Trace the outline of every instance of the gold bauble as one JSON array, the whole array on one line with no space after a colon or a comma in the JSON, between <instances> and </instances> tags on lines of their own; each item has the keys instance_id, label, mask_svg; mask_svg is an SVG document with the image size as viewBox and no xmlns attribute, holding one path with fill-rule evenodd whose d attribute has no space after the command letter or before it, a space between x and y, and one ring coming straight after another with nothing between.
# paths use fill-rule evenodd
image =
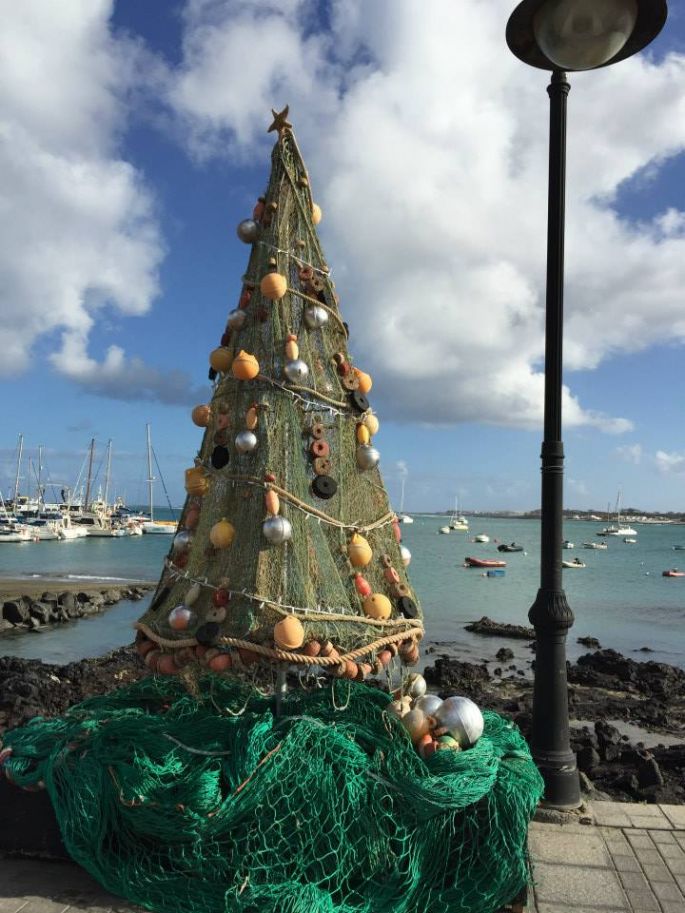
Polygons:
<instances>
[{"instance_id":1,"label":"gold bauble","mask_svg":"<svg viewBox=\"0 0 685 913\"><path fill-rule=\"evenodd\" d=\"M235 535L235 530L232 524L224 518L213 525L210 531L209 536L211 542L214 547L221 549L230 547L233 542Z\"/></svg>"},{"instance_id":2,"label":"gold bauble","mask_svg":"<svg viewBox=\"0 0 685 913\"><path fill-rule=\"evenodd\" d=\"M322 211L320 206L316 203L312 203L312 220L315 225L317 225L321 222L322 216Z\"/></svg>"},{"instance_id":3,"label":"gold bauble","mask_svg":"<svg viewBox=\"0 0 685 913\"><path fill-rule=\"evenodd\" d=\"M359 534L354 534L352 537L348 546L348 554L351 564L355 567L364 567L368 565L372 559L373 553L371 548L365 538Z\"/></svg>"},{"instance_id":4,"label":"gold bauble","mask_svg":"<svg viewBox=\"0 0 685 913\"><path fill-rule=\"evenodd\" d=\"M224 347L219 347L211 352L209 358L209 363L213 369L220 373L225 373L230 370L232 362L232 354L230 350Z\"/></svg>"},{"instance_id":5,"label":"gold bauble","mask_svg":"<svg viewBox=\"0 0 685 913\"><path fill-rule=\"evenodd\" d=\"M368 444L370 440L370 432L368 428L363 424L359 424L356 428L356 439L359 444Z\"/></svg>"},{"instance_id":6,"label":"gold bauble","mask_svg":"<svg viewBox=\"0 0 685 913\"><path fill-rule=\"evenodd\" d=\"M235 378L241 380L250 380L255 378L259 374L260 366L255 356L241 349L232 361L232 371Z\"/></svg>"},{"instance_id":7,"label":"gold bauble","mask_svg":"<svg viewBox=\"0 0 685 913\"><path fill-rule=\"evenodd\" d=\"M368 617L380 620L385 620L391 617L392 611L392 604L388 598L383 594L379 593L375 593L363 599L363 608L364 612Z\"/></svg>"},{"instance_id":8,"label":"gold bauble","mask_svg":"<svg viewBox=\"0 0 685 913\"><path fill-rule=\"evenodd\" d=\"M278 648L289 651L299 649L304 643L305 632L302 624L296 616L292 615L287 615L274 625L274 643Z\"/></svg>"},{"instance_id":9,"label":"gold bauble","mask_svg":"<svg viewBox=\"0 0 685 913\"><path fill-rule=\"evenodd\" d=\"M281 299L285 294L287 290L287 282L286 277L279 273L275 272L265 274L260 283L260 290L263 296L268 299L273 301Z\"/></svg>"},{"instance_id":10,"label":"gold bauble","mask_svg":"<svg viewBox=\"0 0 685 913\"><path fill-rule=\"evenodd\" d=\"M379 428L379 423L378 419L375 414L369 412L364 415L362 422L369 432L372 437L378 432Z\"/></svg>"}]
</instances>

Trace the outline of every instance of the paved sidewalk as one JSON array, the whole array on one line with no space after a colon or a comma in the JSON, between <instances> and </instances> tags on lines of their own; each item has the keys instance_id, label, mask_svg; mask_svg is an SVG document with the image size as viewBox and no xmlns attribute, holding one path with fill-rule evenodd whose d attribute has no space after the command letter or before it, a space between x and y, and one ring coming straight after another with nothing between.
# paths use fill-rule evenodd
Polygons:
<instances>
[{"instance_id":1,"label":"paved sidewalk","mask_svg":"<svg viewBox=\"0 0 685 913\"><path fill-rule=\"evenodd\" d=\"M685 806L664 806L600 802L592 804L588 818L594 818L594 824L557 824L532 822L529 839L535 885L527 909L532 913L685 913ZM70 863L6 859L0 858L0 913L137 913L138 909L108 894L82 870Z\"/></svg>"}]
</instances>

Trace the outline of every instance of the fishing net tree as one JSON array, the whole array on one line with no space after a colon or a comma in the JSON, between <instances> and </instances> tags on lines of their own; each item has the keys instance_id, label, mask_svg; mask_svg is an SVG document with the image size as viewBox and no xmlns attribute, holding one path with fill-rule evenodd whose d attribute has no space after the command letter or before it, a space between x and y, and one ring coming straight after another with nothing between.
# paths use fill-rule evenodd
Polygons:
<instances>
[{"instance_id":1,"label":"fishing net tree","mask_svg":"<svg viewBox=\"0 0 685 913\"><path fill-rule=\"evenodd\" d=\"M198 658L214 672L245 668L254 663L322 669L344 678L361 680L387 666L396 653L408 665L416 662L423 629L420 610L404 571L411 555L400 544L400 529L382 482L373 437L380 425L367 400L372 377L355 366L348 350L348 330L315 227L322 213L312 198L309 177L285 115L276 116L272 127L278 131L268 186L249 219L239 224L238 236L252 246L235 309L230 314L218 348L209 355L214 386L211 402L194 408L193 420L206 430L194 466L186 471L187 500L157 593L139 626L141 650L152 669L167 674Z\"/></svg>"},{"instance_id":2,"label":"fishing net tree","mask_svg":"<svg viewBox=\"0 0 685 913\"><path fill-rule=\"evenodd\" d=\"M380 476L373 439L379 424L367 401L372 378L353 364L339 300L315 230L321 214L284 109L271 126L278 133L267 190L238 234L252 248L238 299L218 346L211 354L212 400L193 409L193 421L205 430L196 460L186 473L187 500L155 594L137 629L137 648L154 674L126 688L75 706L58 720L37 719L7 735L0 759L8 779L26 789L46 788L70 855L109 889L159 913L492 913L527 884L526 827L543 787L522 736L512 724L462 698L426 694L423 678L405 668L417 662L423 629L420 607L404 570L410 559ZM284 695L281 690L288 670L301 673ZM379 677L393 692L363 683Z\"/></svg>"}]
</instances>

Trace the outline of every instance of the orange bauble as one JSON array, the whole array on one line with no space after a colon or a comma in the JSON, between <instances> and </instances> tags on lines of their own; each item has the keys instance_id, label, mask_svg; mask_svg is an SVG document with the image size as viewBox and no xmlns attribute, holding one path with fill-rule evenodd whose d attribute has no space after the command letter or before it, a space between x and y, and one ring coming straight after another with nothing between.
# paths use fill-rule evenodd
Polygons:
<instances>
[{"instance_id":1,"label":"orange bauble","mask_svg":"<svg viewBox=\"0 0 685 913\"><path fill-rule=\"evenodd\" d=\"M314 203L312 205L312 220L315 225L319 224L322 218L322 212L321 208L318 204Z\"/></svg>"},{"instance_id":2,"label":"orange bauble","mask_svg":"<svg viewBox=\"0 0 685 913\"><path fill-rule=\"evenodd\" d=\"M268 299L273 301L281 299L285 294L287 290L287 280L282 274L275 272L265 274L260 283L260 290L263 296Z\"/></svg>"},{"instance_id":3,"label":"orange bauble","mask_svg":"<svg viewBox=\"0 0 685 913\"><path fill-rule=\"evenodd\" d=\"M378 593L374 593L363 600L363 608L364 612L368 617L380 620L385 620L391 617L392 609L392 605L390 601L384 594Z\"/></svg>"},{"instance_id":4,"label":"orange bauble","mask_svg":"<svg viewBox=\"0 0 685 913\"><path fill-rule=\"evenodd\" d=\"M372 379L370 375L355 367L353 370L359 382L359 386L358 388L359 392L365 395L372 389Z\"/></svg>"},{"instance_id":5,"label":"orange bauble","mask_svg":"<svg viewBox=\"0 0 685 913\"><path fill-rule=\"evenodd\" d=\"M204 468L200 466L185 470L185 488L187 493L191 495L197 495L201 496L207 493L209 487L209 483Z\"/></svg>"},{"instance_id":6,"label":"orange bauble","mask_svg":"<svg viewBox=\"0 0 685 913\"><path fill-rule=\"evenodd\" d=\"M192 411L191 417L194 424L199 427L207 427L211 420L211 409L209 405L205 404L197 405Z\"/></svg>"},{"instance_id":7,"label":"orange bauble","mask_svg":"<svg viewBox=\"0 0 685 913\"><path fill-rule=\"evenodd\" d=\"M373 553L371 548L365 538L358 534L354 534L352 537L348 546L348 554L351 564L355 567L364 567L368 565L372 559Z\"/></svg>"},{"instance_id":8,"label":"orange bauble","mask_svg":"<svg viewBox=\"0 0 685 913\"><path fill-rule=\"evenodd\" d=\"M305 634L303 626L299 619L293 615L287 615L274 626L274 643L278 648L289 651L298 649L303 645Z\"/></svg>"},{"instance_id":9,"label":"orange bauble","mask_svg":"<svg viewBox=\"0 0 685 913\"><path fill-rule=\"evenodd\" d=\"M250 380L255 378L259 373L259 364L255 356L243 350L241 350L234 358L232 364L232 371L235 378L241 380Z\"/></svg>"},{"instance_id":10,"label":"orange bauble","mask_svg":"<svg viewBox=\"0 0 685 913\"><path fill-rule=\"evenodd\" d=\"M224 347L220 347L210 352L209 360L211 367L219 373L225 373L231 368L232 358L232 354L230 350Z\"/></svg>"},{"instance_id":11,"label":"orange bauble","mask_svg":"<svg viewBox=\"0 0 685 913\"><path fill-rule=\"evenodd\" d=\"M232 524L227 519L223 519L214 524L210 531L209 536L211 542L214 547L221 549L230 547L233 542L235 535L235 530Z\"/></svg>"},{"instance_id":12,"label":"orange bauble","mask_svg":"<svg viewBox=\"0 0 685 913\"><path fill-rule=\"evenodd\" d=\"M280 500L276 492L272 490L268 490L265 495L264 502L265 500L265 506L267 513L273 516L278 515L280 508Z\"/></svg>"}]
</instances>

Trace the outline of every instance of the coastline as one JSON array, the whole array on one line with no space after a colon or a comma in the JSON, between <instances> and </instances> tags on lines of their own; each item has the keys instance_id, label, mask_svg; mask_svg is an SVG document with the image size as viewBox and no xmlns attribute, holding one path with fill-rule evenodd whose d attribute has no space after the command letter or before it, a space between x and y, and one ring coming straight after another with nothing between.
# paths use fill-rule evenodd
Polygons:
<instances>
[{"instance_id":1,"label":"coastline","mask_svg":"<svg viewBox=\"0 0 685 913\"><path fill-rule=\"evenodd\" d=\"M583 792L589 799L685 805L685 670L653 661L636 661L610 649L595 648L568 666L571 745L577 754ZM88 697L98 695L151 674L131 644L98 657L59 665L0 655L0 746L3 732L24 724L36 716L56 716ZM484 637L484 653L492 654L478 662L459 659L459 641L428 645L421 659L429 690L444 696L457 693L472 698L481 708L494 710L515 723L528 740L531 734L532 700L531 658L518 659L505 643L516 644L504 634Z\"/></svg>"},{"instance_id":2,"label":"coastline","mask_svg":"<svg viewBox=\"0 0 685 913\"><path fill-rule=\"evenodd\" d=\"M83 575L51 576L32 575L28 576L0 576L0 637L41 629L98 613L122 600L141 600L155 585L152 581L107 577L87 577Z\"/></svg>"}]
</instances>

